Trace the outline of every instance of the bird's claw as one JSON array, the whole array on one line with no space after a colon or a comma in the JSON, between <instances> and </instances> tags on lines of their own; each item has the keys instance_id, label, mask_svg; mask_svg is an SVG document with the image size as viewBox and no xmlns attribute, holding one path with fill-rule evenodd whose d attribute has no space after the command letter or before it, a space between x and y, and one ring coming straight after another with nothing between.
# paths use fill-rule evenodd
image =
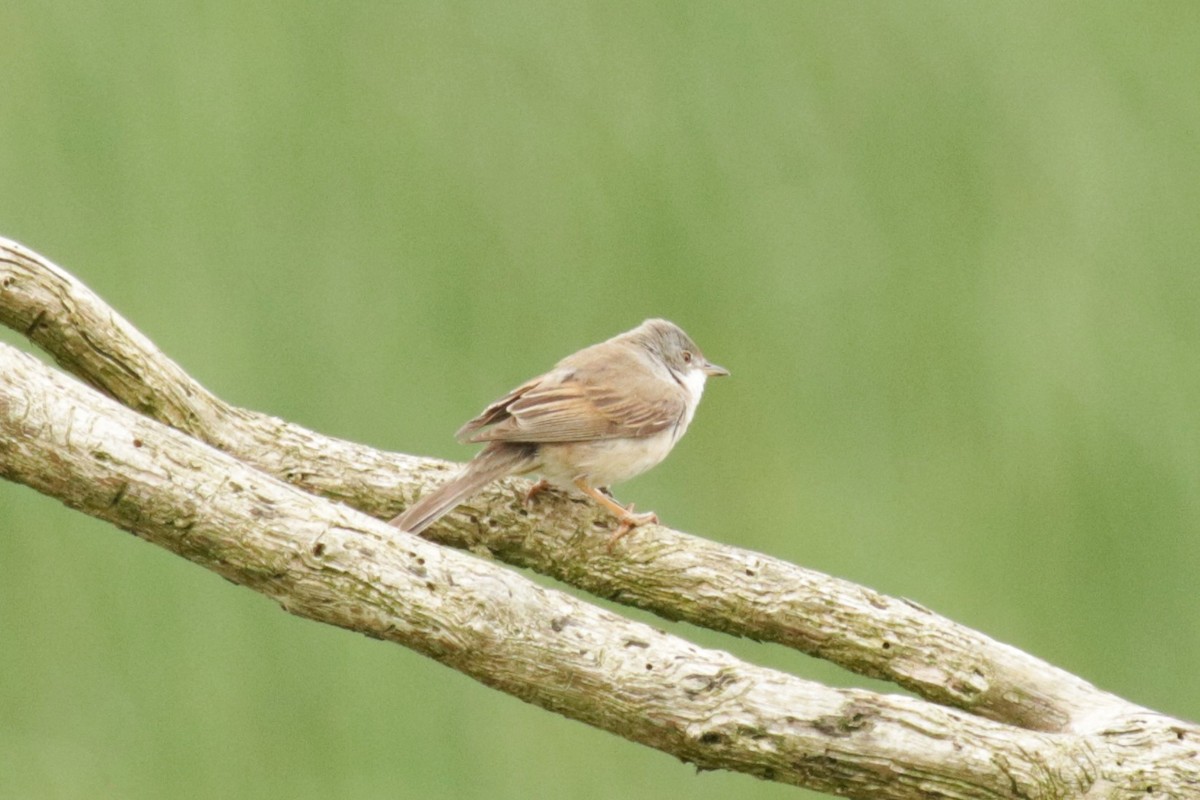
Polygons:
<instances>
[{"instance_id":1,"label":"bird's claw","mask_svg":"<svg viewBox=\"0 0 1200 800\"><path fill-rule=\"evenodd\" d=\"M552 485L546 480L542 479L532 485L527 492L523 502L526 507L531 507L536 497L540 494L550 489Z\"/></svg>"},{"instance_id":2,"label":"bird's claw","mask_svg":"<svg viewBox=\"0 0 1200 800\"><path fill-rule=\"evenodd\" d=\"M655 512L634 513L634 505L630 504L619 518L620 524L608 541L607 547L611 551L617 542L629 533L635 528L648 524L657 524L659 520Z\"/></svg>"}]
</instances>

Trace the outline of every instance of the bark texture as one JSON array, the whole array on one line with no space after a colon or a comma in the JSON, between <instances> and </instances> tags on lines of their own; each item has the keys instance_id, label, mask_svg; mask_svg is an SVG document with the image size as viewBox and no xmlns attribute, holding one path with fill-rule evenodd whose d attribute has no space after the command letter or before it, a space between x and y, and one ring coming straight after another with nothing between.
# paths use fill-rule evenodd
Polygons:
<instances>
[{"instance_id":1,"label":"bark texture","mask_svg":"<svg viewBox=\"0 0 1200 800\"><path fill-rule=\"evenodd\" d=\"M524 482L502 481L429 530L428 538L551 575L595 594L729 633L780 643L908 688L922 699L830 688L738 661L536 585L503 567L397 532L368 515L388 517L445 477L451 465L335 440L265 415L231 407L209 393L78 281L33 252L0 238L0 321L25 334L106 398L12 348L0 346L0 473L137 534L270 597L294 613L401 643L512 695L696 763L855 797L1200 797L1200 729L1133 705L1048 664L906 601L767 557L655 525L607 552L610 519L586 503L555 495L528 511L520 504Z\"/></svg>"}]
</instances>

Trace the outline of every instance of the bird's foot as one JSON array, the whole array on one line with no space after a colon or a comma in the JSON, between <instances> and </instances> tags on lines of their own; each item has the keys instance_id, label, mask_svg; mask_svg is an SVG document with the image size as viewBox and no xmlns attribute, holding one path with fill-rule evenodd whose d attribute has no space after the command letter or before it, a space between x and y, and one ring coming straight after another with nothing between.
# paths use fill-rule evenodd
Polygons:
<instances>
[{"instance_id":1,"label":"bird's foot","mask_svg":"<svg viewBox=\"0 0 1200 800\"><path fill-rule=\"evenodd\" d=\"M620 524L608 541L607 548L611 551L617 542L637 527L648 524L657 524L659 520L655 512L634 513L634 505L630 504L618 517Z\"/></svg>"},{"instance_id":2,"label":"bird's foot","mask_svg":"<svg viewBox=\"0 0 1200 800\"><path fill-rule=\"evenodd\" d=\"M619 526L610 538L607 546L610 551L617 542L635 528L643 525L658 523L658 517L654 512L634 513L634 504L624 507L603 490L591 486L582 478L578 478L574 481L576 488L596 501L619 520Z\"/></svg>"},{"instance_id":3,"label":"bird's foot","mask_svg":"<svg viewBox=\"0 0 1200 800\"><path fill-rule=\"evenodd\" d=\"M550 489L552 485L549 481L542 479L531 486L524 499L524 506L531 507L535 499L538 495Z\"/></svg>"}]
</instances>

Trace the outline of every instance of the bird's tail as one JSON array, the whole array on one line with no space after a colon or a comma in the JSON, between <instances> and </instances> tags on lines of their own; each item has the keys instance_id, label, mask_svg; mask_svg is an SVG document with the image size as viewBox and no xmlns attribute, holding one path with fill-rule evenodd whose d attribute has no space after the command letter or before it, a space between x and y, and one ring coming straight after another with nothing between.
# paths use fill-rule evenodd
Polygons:
<instances>
[{"instance_id":1,"label":"bird's tail","mask_svg":"<svg viewBox=\"0 0 1200 800\"><path fill-rule=\"evenodd\" d=\"M393 526L414 534L419 534L468 497L476 493L492 481L506 476L528 472L536 466L536 446L497 442L489 445L465 466L462 471L428 495L422 498L388 523Z\"/></svg>"}]
</instances>

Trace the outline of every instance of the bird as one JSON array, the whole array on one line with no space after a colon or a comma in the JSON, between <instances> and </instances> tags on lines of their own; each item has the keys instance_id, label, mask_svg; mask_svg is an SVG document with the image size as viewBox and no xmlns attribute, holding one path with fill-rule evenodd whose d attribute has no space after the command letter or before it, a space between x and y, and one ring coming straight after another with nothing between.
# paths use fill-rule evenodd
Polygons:
<instances>
[{"instance_id":1,"label":"bird","mask_svg":"<svg viewBox=\"0 0 1200 800\"><path fill-rule=\"evenodd\" d=\"M659 522L654 512L635 513L633 505L623 506L612 497L609 486L631 479L660 463L684 434L692 420L708 377L730 375L728 370L707 360L695 343L678 325L664 319L649 319L633 329L569 355L544 374L527 381L494 402L460 428L455 437L461 442L486 445L461 471L390 521L389 525L417 535L495 479L538 472L542 478L528 490L526 504L550 487L583 493L614 515L619 525L609 541L609 548L636 527Z\"/></svg>"}]
</instances>

